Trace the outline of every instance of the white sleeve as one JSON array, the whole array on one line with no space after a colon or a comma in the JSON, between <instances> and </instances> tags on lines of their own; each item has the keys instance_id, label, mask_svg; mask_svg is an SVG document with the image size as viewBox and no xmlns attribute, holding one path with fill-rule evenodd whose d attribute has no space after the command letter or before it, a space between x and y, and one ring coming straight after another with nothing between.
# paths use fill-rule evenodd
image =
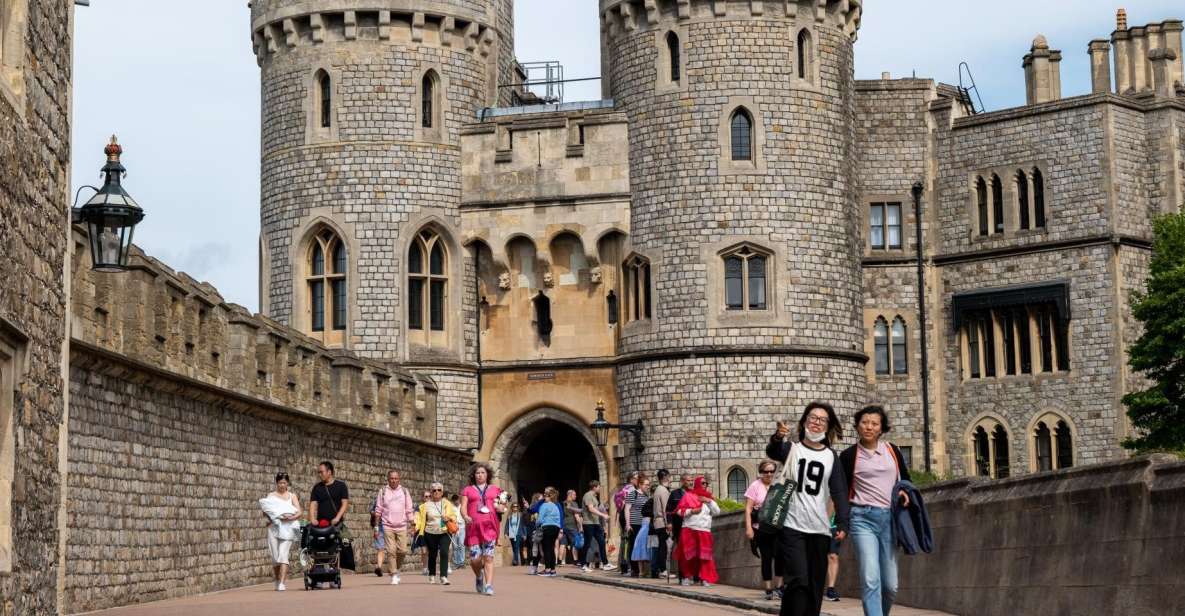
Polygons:
<instances>
[{"instance_id":1,"label":"white sleeve","mask_svg":"<svg viewBox=\"0 0 1185 616\"><path fill-rule=\"evenodd\" d=\"M721 511L719 507L713 499L712 501L706 501L710 514L714 517L720 515Z\"/></svg>"}]
</instances>

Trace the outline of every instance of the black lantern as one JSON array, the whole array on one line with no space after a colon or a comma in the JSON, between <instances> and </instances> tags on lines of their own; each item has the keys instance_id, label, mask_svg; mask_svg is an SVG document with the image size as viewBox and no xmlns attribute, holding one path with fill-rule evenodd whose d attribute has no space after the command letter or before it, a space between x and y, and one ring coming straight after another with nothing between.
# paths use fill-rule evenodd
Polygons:
<instances>
[{"instance_id":1,"label":"black lantern","mask_svg":"<svg viewBox=\"0 0 1185 616\"><path fill-rule=\"evenodd\" d=\"M90 241L93 269L102 272L118 272L127 270L128 255L133 238L134 227L145 217L143 211L121 185L121 179L127 172L119 160L123 150L113 135L111 141L104 149L108 160L102 170L104 181L102 188L94 189L96 193L80 208L73 208L74 222L86 225Z\"/></svg>"},{"instance_id":2,"label":"black lantern","mask_svg":"<svg viewBox=\"0 0 1185 616\"><path fill-rule=\"evenodd\" d=\"M609 430L614 429L629 432L635 437L635 453L636 463L640 463L640 453L645 449L641 439L644 428L643 422L639 420L634 424L611 424L604 417L604 400L599 400L596 407L597 414L595 419L590 426L597 447L606 447L608 440Z\"/></svg>"}]
</instances>

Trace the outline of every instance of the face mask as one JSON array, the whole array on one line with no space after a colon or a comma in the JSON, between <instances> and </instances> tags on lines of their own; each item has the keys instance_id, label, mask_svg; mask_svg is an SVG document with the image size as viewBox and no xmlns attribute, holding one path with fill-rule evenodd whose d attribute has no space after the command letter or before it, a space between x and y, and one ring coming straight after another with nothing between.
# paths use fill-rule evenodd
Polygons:
<instances>
[{"instance_id":1,"label":"face mask","mask_svg":"<svg viewBox=\"0 0 1185 616\"><path fill-rule=\"evenodd\" d=\"M806 439L812 442L817 443L822 442L826 437L826 432L822 432L816 433L808 430L806 433Z\"/></svg>"}]
</instances>

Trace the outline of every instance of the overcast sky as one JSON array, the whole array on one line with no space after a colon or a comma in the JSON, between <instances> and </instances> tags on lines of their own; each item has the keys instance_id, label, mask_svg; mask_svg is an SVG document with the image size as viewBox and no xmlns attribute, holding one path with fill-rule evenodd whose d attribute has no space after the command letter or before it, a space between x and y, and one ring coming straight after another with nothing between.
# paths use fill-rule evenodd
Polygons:
<instances>
[{"instance_id":1,"label":"overcast sky","mask_svg":"<svg viewBox=\"0 0 1185 616\"><path fill-rule=\"evenodd\" d=\"M98 184L104 144L112 132L119 134L129 173L124 185L147 211L147 219L137 228L136 243L171 266L217 286L227 300L257 309L259 161L259 71L251 49L247 0L92 0L92 6L76 8L73 184ZM958 63L968 61L989 111L1024 104L1024 82L1020 62L1036 33L1046 34L1052 48L1063 50L1062 77L1065 97L1090 91L1087 45L1092 38L1106 38L1114 28L1116 3L1099 0L997 0L993 2L934 0L868 0L857 47L856 77L877 79L884 70L896 77L912 74L958 84ZM516 54L521 61L559 60L568 78L595 77L599 72L598 0L516 0ZM1182 0L1130 0L1125 3L1132 26L1185 15ZM599 99L599 84L570 84L566 100Z\"/></svg>"}]
</instances>

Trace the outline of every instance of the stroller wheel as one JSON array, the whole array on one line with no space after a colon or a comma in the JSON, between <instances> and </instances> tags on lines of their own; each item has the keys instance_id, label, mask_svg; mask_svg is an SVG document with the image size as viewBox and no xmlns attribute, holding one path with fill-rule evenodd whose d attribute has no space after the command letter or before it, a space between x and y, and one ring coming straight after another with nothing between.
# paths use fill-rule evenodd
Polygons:
<instances>
[{"instance_id":1,"label":"stroller wheel","mask_svg":"<svg viewBox=\"0 0 1185 616\"><path fill-rule=\"evenodd\" d=\"M334 587L338 589L342 589L342 580L340 574L335 577L334 583Z\"/></svg>"}]
</instances>

